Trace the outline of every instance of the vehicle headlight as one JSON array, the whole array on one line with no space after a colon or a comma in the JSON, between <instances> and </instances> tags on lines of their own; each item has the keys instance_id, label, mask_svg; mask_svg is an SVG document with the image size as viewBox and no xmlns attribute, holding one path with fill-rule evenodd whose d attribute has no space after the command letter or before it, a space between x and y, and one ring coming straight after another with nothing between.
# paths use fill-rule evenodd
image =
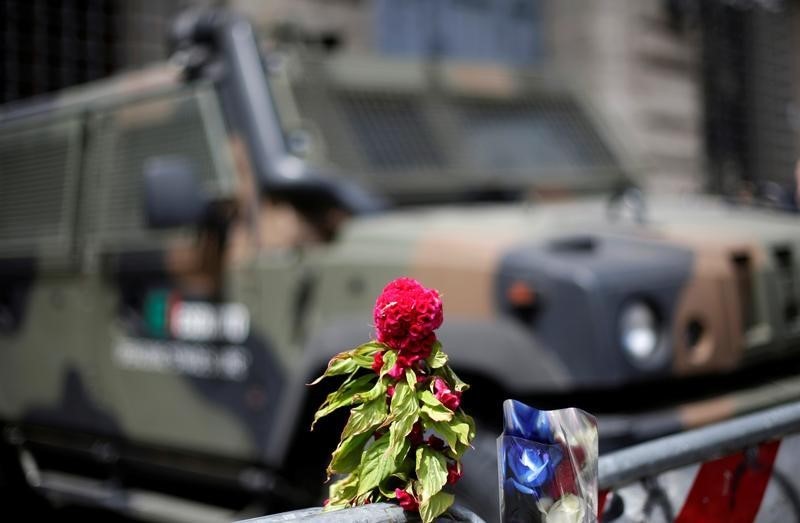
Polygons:
<instances>
[{"instance_id":1,"label":"vehicle headlight","mask_svg":"<svg viewBox=\"0 0 800 523\"><path fill-rule=\"evenodd\" d=\"M628 357L636 363L644 364L650 361L657 352L659 341L659 332L658 319L652 307L643 301L637 300L629 303L624 306L620 314L619 321L621 344Z\"/></svg>"}]
</instances>

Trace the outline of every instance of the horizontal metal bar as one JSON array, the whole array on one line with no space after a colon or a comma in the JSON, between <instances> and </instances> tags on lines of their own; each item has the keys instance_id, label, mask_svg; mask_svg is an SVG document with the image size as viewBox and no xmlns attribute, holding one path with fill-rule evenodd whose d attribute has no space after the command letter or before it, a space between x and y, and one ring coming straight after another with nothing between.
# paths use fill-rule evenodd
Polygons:
<instances>
[{"instance_id":1,"label":"horizontal metal bar","mask_svg":"<svg viewBox=\"0 0 800 523\"><path fill-rule=\"evenodd\" d=\"M103 508L137 518L173 523L223 523L236 519L235 511L146 490L118 488L109 482L81 477L65 473L49 471L41 471L36 485L33 486L34 490L57 504L72 504Z\"/></svg>"},{"instance_id":2,"label":"horizontal metal bar","mask_svg":"<svg viewBox=\"0 0 800 523\"><path fill-rule=\"evenodd\" d=\"M421 520L413 513L406 512L397 505L386 503L375 503L337 511L322 512L322 508L310 508L242 521L237 523L279 523L297 521L306 521L316 523L417 523ZM447 516L442 516L439 520L457 523L485 523L484 520L465 508L455 505L448 510Z\"/></svg>"},{"instance_id":3,"label":"horizontal metal bar","mask_svg":"<svg viewBox=\"0 0 800 523\"><path fill-rule=\"evenodd\" d=\"M602 456L599 460L599 488L603 490L610 489L632 483L645 477L656 475L666 471L732 453L761 442L779 438L788 434L800 431L800 402L773 408L686 432L665 437L637 445Z\"/></svg>"}]
</instances>

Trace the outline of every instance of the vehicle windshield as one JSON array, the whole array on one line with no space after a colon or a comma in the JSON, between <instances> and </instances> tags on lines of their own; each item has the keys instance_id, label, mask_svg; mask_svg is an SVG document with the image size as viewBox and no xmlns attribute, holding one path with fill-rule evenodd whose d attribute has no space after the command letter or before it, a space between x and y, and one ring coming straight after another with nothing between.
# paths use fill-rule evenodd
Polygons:
<instances>
[{"instance_id":1,"label":"vehicle windshield","mask_svg":"<svg viewBox=\"0 0 800 523\"><path fill-rule=\"evenodd\" d=\"M391 75L394 64L386 59L376 65L340 60L332 63L311 62L297 68L284 97L277 88L277 105L290 138L304 132L303 153L310 163L337 171L391 197L403 194L452 195L473 190L523 190L544 186L580 190L586 187L609 187L621 178L623 169L610 139L586 104L570 90L512 68L483 70L474 67L465 74L450 64L432 73L419 64L397 63L407 74L396 82L381 78L382 73Z\"/></svg>"}]
</instances>

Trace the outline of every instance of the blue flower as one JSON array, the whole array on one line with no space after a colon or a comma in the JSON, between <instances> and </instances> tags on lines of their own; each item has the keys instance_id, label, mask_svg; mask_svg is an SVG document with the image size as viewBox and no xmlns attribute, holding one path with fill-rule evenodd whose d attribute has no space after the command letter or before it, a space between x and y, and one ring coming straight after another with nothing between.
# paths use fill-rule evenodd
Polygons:
<instances>
[{"instance_id":1,"label":"blue flower","mask_svg":"<svg viewBox=\"0 0 800 523\"><path fill-rule=\"evenodd\" d=\"M535 489L546 483L552 476L555 465L561 461L562 455L560 447L540 444L513 437L502 437L503 454L505 470L505 481L510 483L519 491L525 494L539 494Z\"/></svg>"},{"instance_id":2,"label":"blue flower","mask_svg":"<svg viewBox=\"0 0 800 523\"><path fill-rule=\"evenodd\" d=\"M552 429L547 413L534 408L514 400L506 400L503 405L504 417L504 435L517 437L541 443L551 444L555 441Z\"/></svg>"}]
</instances>

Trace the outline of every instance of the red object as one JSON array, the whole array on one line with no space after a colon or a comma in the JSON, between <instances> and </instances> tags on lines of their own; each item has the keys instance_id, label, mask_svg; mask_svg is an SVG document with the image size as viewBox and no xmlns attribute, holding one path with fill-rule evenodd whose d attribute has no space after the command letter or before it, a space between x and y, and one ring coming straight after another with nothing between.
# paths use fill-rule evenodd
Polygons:
<instances>
[{"instance_id":1,"label":"red object","mask_svg":"<svg viewBox=\"0 0 800 523\"><path fill-rule=\"evenodd\" d=\"M422 426L420 422L416 422L413 426L408 436L410 443L414 446L418 446L423 443L423 430Z\"/></svg>"},{"instance_id":2,"label":"red object","mask_svg":"<svg viewBox=\"0 0 800 523\"><path fill-rule=\"evenodd\" d=\"M426 441L429 447L435 450L440 451L444 449L445 445L444 441L434 435L430 435Z\"/></svg>"},{"instance_id":3,"label":"red object","mask_svg":"<svg viewBox=\"0 0 800 523\"><path fill-rule=\"evenodd\" d=\"M373 358L373 362L371 368L376 374L380 374L381 369L383 366L384 361L383 360L383 353L384 352L380 351L375 354Z\"/></svg>"},{"instance_id":4,"label":"red object","mask_svg":"<svg viewBox=\"0 0 800 523\"><path fill-rule=\"evenodd\" d=\"M453 462L447 464L447 484L454 484L462 477L463 473L463 469L458 462Z\"/></svg>"},{"instance_id":5,"label":"red object","mask_svg":"<svg viewBox=\"0 0 800 523\"><path fill-rule=\"evenodd\" d=\"M576 475L571 461L565 457L565 459L562 459L556 468L554 474L554 480L550 484L550 495L556 499L567 493L577 494Z\"/></svg>"},{"instance_id":6,"label":"red object","mask_svg":"<svg viewBox=\"0 0 800 523\"><path fill-rule=\"evenodd\" d=\"M417 511L419 506L417 499L411 494L404 490L398 488L395 490L395 494L399 503L400 507L407 511Z\"/></svg>"},{"instance_id":7,"label":"red object","mask_svg":"<svg viewBox=\"0 0 800 523\"><path fill-rule=\"evenodd\" d=\"M450 410L454 411L460 406L461 392L451 390L445 380L436 376L434 384L435 397L445 406Z\"/></svg>"},{"instance_id":8,"label":"red object","mask_svg":"<svg viewBox=\"0 0 800 523\"><path fill-rule=\"evenodd\" d=\"M600 490L598 494L598 509L597 518L598 522L602 522L602 517L606 502L608 498L609 492L608 490Z\"/></svg>"},{"instance_id":9,"label":"red object","mask_svg":"<svg viewBox=\"0 0 800 523\"><path fill-rule=\"evenodd\" d=\"M442 300L435 289L427 289L414 279L404 277L396 279L386 285L376 302L373 315L378 340L396 350L413 354L428 353L436 340L433 331L442 325L443 317Z\"/></svg>"},{"instance_id":10,"label":"red object","mask_svg":"<svg viewBox=\"0 0 800 523\"><path fill-rule=\"evenodd\" d=\"M780 441L760 444L756 455L750 458L742 451L716 460L704 463L699 470L681 511L676 518L676 523L714 522L750 523L754 521L770 478Z\"/></svg>"}]
</instances>

